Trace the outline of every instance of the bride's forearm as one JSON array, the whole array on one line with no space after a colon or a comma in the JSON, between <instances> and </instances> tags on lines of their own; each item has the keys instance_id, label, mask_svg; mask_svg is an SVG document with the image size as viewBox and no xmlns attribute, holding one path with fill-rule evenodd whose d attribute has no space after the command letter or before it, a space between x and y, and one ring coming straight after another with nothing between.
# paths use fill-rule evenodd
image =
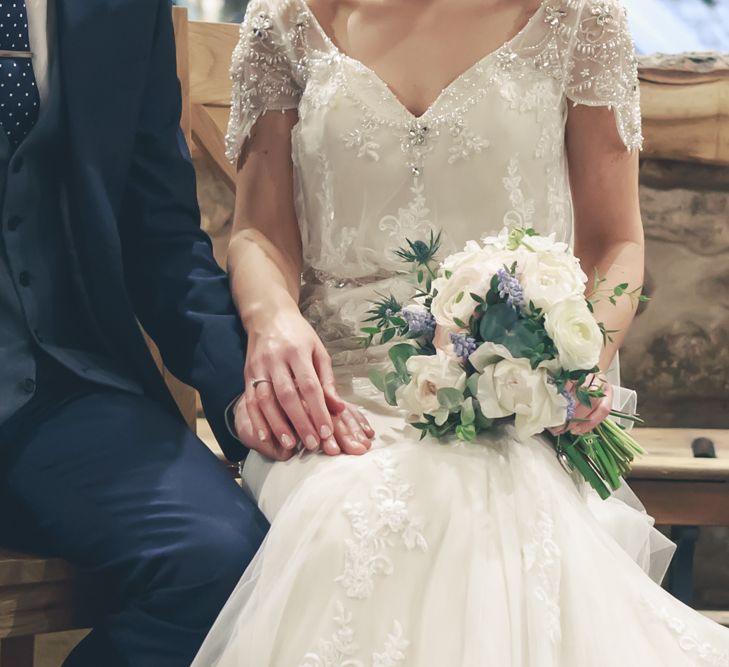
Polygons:
<instances>
[{"instance_id":1,"label":"bride's forearm","mask_svg":"<svg viewBox=\"0 0 729 667\"><path fill-rule=\"evenodd\" d=\"M576 252L589 279L587 294L594 302L594 314L597 321L602 322L610 337L600 358L600 368L606 371L613 361L621 345L634 318L644 275L644 244L633 240L609 244L598 250L576 247ZM614 306L609 300L614 288L624 284L628 285L624 295L617 298ZM604 280L599 285L595 285L595 275ZM632 298L629 292L634 292Z\"/></svg>"},{"instance_id":2,"label":"bride's forearm","mask_svg":"<svg viewBox=\"0 0 729 667\"><path fill-rule=\"evenodd\" d=\"M228 267L234 300L244 326L249 335L255 335L271 328L272 321L276 318L294 316L300 313L298 306L301 276L300 262L295 258L289 257L263 234L253 229L245 229L235 233L231 240L228 253Z\"/></svg>"}]
</instances>

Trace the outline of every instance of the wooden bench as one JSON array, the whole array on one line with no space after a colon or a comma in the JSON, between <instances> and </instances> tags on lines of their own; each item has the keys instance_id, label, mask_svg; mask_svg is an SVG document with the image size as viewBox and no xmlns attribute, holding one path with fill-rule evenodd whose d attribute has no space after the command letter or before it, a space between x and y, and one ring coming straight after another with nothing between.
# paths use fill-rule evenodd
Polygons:
<instances>
[{"instance_id":1,"label":"wooden bench","mask_svg":"<svg viewBox=\"0 0 729 667\"><path fill-rule=\"evenodd\" d=\"M637 464L630 482L659 524L685 524L691 526L729 525L729 452L725 433L690 430L642 429L638 435L651 454ZM656 69L648 65L641 70L647 156L729 165L729 78L710 69L700 75L677 70ZM81 576L62 560L0 550L0 667L32 667L35 634L81 629L92 624L93 615ZM230 55L238 37L238 25L188 22L185 9L175 8L174 17L178 55L178 69L183 95L182 127L194 154L207 157L224 183L234 190L234 169L224 158L224 133L229 111L230 85L228 75ZM196 427L202 439L222 457L206 422L195 420L195 395L166 371L153 345L160 368L192 428ZM705 434L717 441L720 457L717 461L692 459L690 447L692 438ZM707 612L716 620L729 626L729 613Z\"/></svg>"},{"instance_id":2,"label":"wooden bench","mask_svg":"<svg viewBox=\"0 0 729 667\"><path fill-rule=\"evenodd\" d=\"M633 489L660 525L729 526L729 430L709 429L675 429L643 428L633 433L650 455L635 462L633 471L628 481ZM698 436L711 440L715 446L717 458L695 458L690 445Z\"/></svg>"}]
</instances>

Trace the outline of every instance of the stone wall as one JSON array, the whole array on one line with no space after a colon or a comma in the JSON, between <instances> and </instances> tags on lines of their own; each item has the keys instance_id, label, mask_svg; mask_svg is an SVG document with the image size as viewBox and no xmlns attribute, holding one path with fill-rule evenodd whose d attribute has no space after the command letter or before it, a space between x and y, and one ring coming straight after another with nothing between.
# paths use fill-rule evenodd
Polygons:
<instances>
[{"instance_id":1,"label":"stone wall","mask_svg":"<svg viewBox=\"0 0 729 667\"><path fill-rule=\"evenodd\" d=\"M641 201L646 240L646 288L651 298L637 317L622 352L624 383L639 392L641 414L649 426L729 428L729 257L729 168L683 163L647 160L641 164Z\"/></svg>"}]
</instances>

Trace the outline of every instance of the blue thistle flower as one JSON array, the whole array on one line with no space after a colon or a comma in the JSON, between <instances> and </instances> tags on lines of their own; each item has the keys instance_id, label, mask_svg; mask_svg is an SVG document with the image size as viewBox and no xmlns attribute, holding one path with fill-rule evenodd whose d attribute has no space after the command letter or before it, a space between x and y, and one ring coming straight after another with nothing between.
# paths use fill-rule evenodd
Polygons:
<instances>
[{"instance_id":1,"label":"blue thistle flower","mask_svg":"<svg viewBox=\"0 0 729 667\"><path fill-rule=\"evenodd\" d=\"M449 337L454 349L455 354L465 362L470 356L474 352L478 349L479 345L478 341L472 337L462 333L450 333Z\"/></svg>"},{"instance_id":2,"label":"blue thistle flower","mask_svg":"<svg viewBox=\"0 0 729 667\"><path fill-rule=\"evenodd\" d=\"M517 278L504 268L497 270L497 275L499 279L498 286L499 294L501 298L505 298L508 304L517 309L523 307L525 304L523 289Z\"/></svg>"}]
</instances>

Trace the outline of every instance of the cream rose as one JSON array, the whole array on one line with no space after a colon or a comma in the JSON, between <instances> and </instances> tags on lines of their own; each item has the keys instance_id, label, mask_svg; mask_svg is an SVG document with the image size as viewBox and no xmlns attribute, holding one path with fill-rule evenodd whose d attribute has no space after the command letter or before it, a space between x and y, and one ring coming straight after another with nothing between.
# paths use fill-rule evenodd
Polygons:
<instances>
[{"instance_id":1,"label":"cream rose","mask_svg":"<svg viewBox=\"0 0 729 667\"><path fill-rule=\"evenodd\" d=\"M396 394L397 403L411 415L419 417L425 414L447 419L448 411L443 415L437 394L439 389L452 388L463 391L466 385L466 374L462 366L441 351L437 351L435 356L414 356L409 358L406 363L411 379L409 383L397 389Z\"/></svg>"},{"instance_id":2,"label":"cream rose","mask_svg":"<svg viewBox=\"0 0 729 667\"><path fill-rule=\"evenodd\" d=\"M603 336L599 326L583 299L579 298L560 302L547 312L545 316L545 329L555 344L557 348L562 366L569 370L589 370L597 365L604 345Z\"/></svg>"},{"instance_id":3,"label":"cream rose","mask_svg":"<svg viewBox=\"0 0 729 667\"><path fill-rule=\"evenodd\" d=\"M476 265L463 267L455 272L450 278L440 277L433 281L433 288L438 291L431 304L431 311L438 325L448 330L456 330L462 328L455 320L459 320L467 325L478 304L471 298L471 293L481 294L487 291L491 276L486 274Z\"/></svg>"},{"instance_id":4,"label":"cream rose","mask_svg":"<svg viewBox=\"0 0 729 667\"><path fill-rule=\"evenodd\" d=\"M564 300L583 296L587 277L582 270L578 261L571 253L546 251L542 252L527 253L518 267L517 274L523 289L526 302L530 302L547 312Z\"/></svg>"},{"instance_id":5,"label":"cream rose","mask_svg":"<svg viewBox=\"0 0 729 667\"><path fill-rule=\"evenodd\" d=\"M467 324L478 304L469 296L473 293L483 296L487 293L493 276L502 268L511 266L515 262L520 262L525 255L525 251L509 251L491 247L481 248L478 243L470 242L462 253L455 254L445 260L440 276L433 283L433 287L438 293L432 302L431 309L438 325L452 331L462 328L454 321L457 319Z\"/></svg>"},{"instance_id":6,"label":"cream rose","mask_svg":"<svg viewBox=\"0 0 729 667\"><path fill-rule=\"evenodd\" d=\"M523 439L540 433L547 428L554 427L564 424L567 414L567 400L549 380L549 375L544 368L532 369L528 361L524 359L505 358L485 368L478 381L476 397L485 416L494 419L515 415L515 428L518 436Z\"/></svg>"}]
</instances>

